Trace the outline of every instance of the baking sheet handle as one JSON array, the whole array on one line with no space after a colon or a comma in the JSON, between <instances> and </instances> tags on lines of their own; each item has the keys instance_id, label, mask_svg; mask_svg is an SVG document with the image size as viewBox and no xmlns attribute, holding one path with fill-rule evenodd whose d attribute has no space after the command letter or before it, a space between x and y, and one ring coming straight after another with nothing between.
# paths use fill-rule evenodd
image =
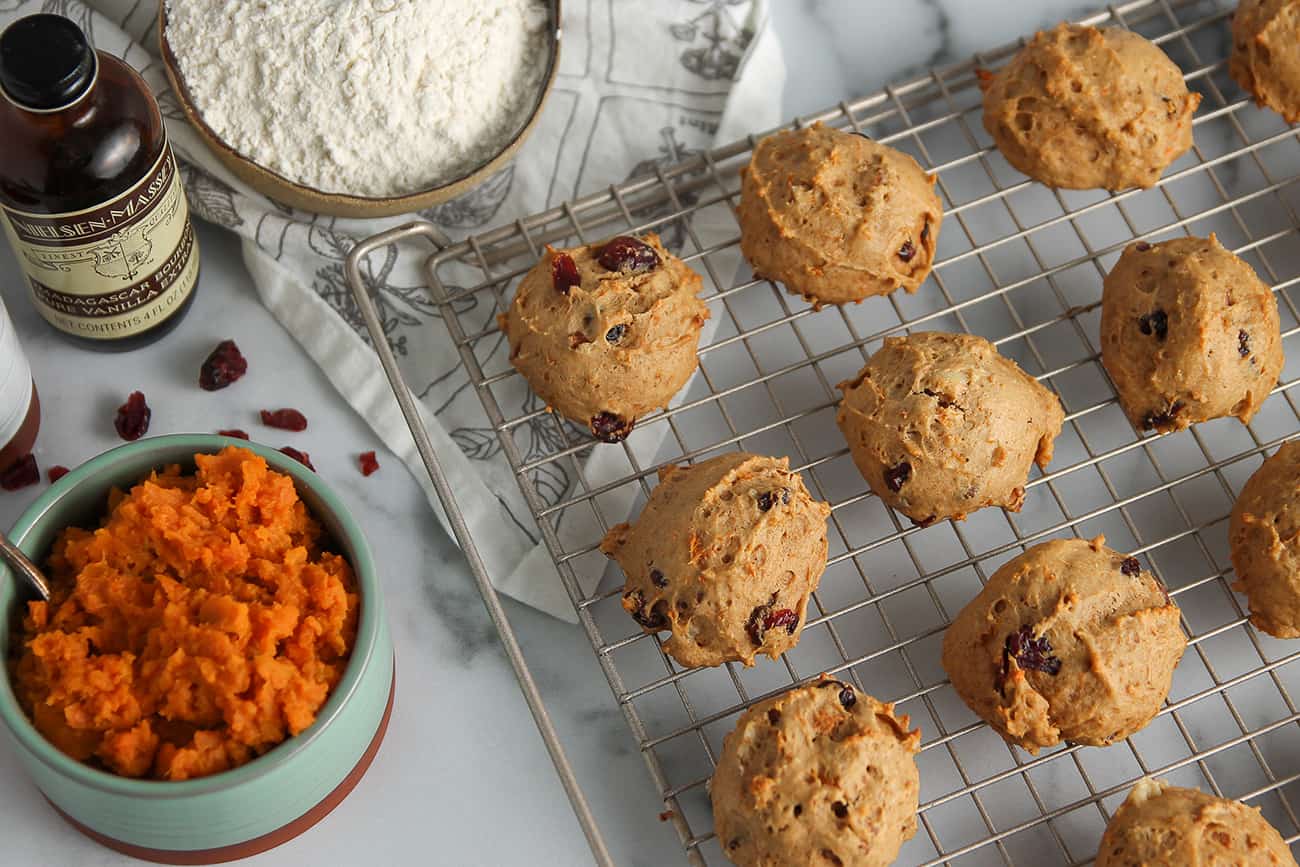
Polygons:
<instances>
[{"instance_id":1,"label":"baking sheet handle","mask_svg":"<svg viewBox=\"0 0 1300 867\"><path fill-rule=\"evenodd\" d=\"M345 273L351 291L427 472L442 505L457 542L464 553L486 608L504 647L521 690L572 807L586 837L596 862L603 867L614 864L583 792L558 736L487 571L422 421L412 393L404 379L386 336L376 307L362 277L361 263L372 251L406 240L423 239L439 250L450 245L450 239L433 225L425 222L412 222L365 239L354 247L346 260Z\"/></svg>"}]
</instances>

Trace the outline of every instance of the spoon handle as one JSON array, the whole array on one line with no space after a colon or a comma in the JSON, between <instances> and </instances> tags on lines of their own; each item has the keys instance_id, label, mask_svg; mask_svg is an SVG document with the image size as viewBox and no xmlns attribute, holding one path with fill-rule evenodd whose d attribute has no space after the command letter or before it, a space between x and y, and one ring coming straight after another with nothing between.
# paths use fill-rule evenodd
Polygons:
<instances>
[{"instance_id":1,"label":"spoon handle","mask_svg":"<svg viewBox=\"0 0 1300 867\"><path fill-rule=\"evenodd\" d=\"M0 556L13 571L26 580L29 585L37 592L42 600L48 601L50 597L50 589L48 583L38 567L15 545L9 540L5 534L0 533Z\"/></svg>"}]
</instances>

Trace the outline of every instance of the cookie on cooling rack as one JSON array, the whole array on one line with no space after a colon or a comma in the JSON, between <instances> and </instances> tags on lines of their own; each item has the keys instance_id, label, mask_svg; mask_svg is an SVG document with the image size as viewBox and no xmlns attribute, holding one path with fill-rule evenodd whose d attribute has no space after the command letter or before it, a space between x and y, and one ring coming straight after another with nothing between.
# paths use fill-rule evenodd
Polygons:
<instances>
[{"instance_id":1,"label":"cookie on cooling rack","mask_svg":"<svg viewBox=\"0 0 1300 867\"><path fill-rule=\"evenodd\" d=\"M1032 752L1066 741L1102 747L1123 739L1144 727L1158 711L1169 690L1173 672L1187 644L1179 623L1179 610L1157 578L1142 569L1138 560L1105 547L1102 536L1092 540L1055 540L1033 546L998 569L977 596L954 619L943 639L942 663L958 696L1006 740Z\"/></svg>"},{"instance_id":2,"label":"cookie on cooling rack","mask_svg":"<svg viewBox=\"0 0 1300 867\"><path fill-rule=\"evenodd\" d=\"M855 463L872 490L885 502L921 525L945 519L963 520L969 512L991 505L1019 511L1031 462L1045 468L1051 458L1054 440L1063 425L1063 411L1055 395L998 352L990 342L978 336L938 332L922 332L903 337L889 337L853 380L838 385L844 393L836 416Z\"/></svg>"},{"instance_id":3,"label":"cookie on cooling rack","mask_svg":"<svg viewBox=\"0 0 1300 867\"><path fill-rule=\"evenodd\" d=\"M1062 23L1052 30L1040 31L996 74L983 74L983 124L1008 163L1025 174L1051 187L1116 190L1153 186L1163 171L1192 145L1192 118L1201 97L1188 91L1178 67L1155 45L1132 31L1115 27L1099 28Z\"/></svg>"},{"instance_id":4,"label":"cookie on cooling rack","mask_svg":"<svg viewBox=\"0 0 1300 867\"><path fill-rule=\"evenodd\" d=\"M1258 468L1245 484L1232 510L1230 522L1230 551L1238 582L1233 586L1247 595L1251 612L1251 622L1259 629L1279 638L1300 638L1300 442L1290 440Z\"/></svg>"},{"instance_id":5,"label":"cookie on cooling rack","mask_svg":"<svg viewBox=\"0 0 1300 867\"><path fill-rule=\"evenodd\" d=\"M1270 108L1291 124L1300 121L1300 38L1300 0L1241 0L1232 19L1232 48L1229 60L1229 71L1239 85L1253 96L1256 104Z\"/></svg>"},{"instance_id":6,"label":"cookie on cooling rack","mask_svg":"<svg viewBox=\"0 0 1300 867\"><path fill-rule=\"evenodd\" d=\"M695 465L669 466L659 471L659 482L636 521L611 527L600 548L619 563L626 576L622 605L647 632L671 631L662 648L684 667L713 666L735 660L751 666L760 652L775 658L798 643L805 619L808 600L827 564L826 520L831 507L812 498L798 473L789 471L787 460L740 452L729 453Z\"/></svg>"},{"instance_id":7,"label":"cookie on cooling rack","mask_svg":"<svg viewBox=\"0 0 1300 867\"><path fill-rule=\"evenodd\" d=\"M725 856L740 866L816 864L861 867L890 864L917 827L919 776L914 756L919 750L920 730L909 730L909 717L896 715L892 706L855 691L851 686L825 677L754 705L741 714L733 731L727 735L710 786L715 830Z\"/></svg>"},{"instance_id":8,"label":"cookie on cooling rack","mask_svg":"<svg viewBox=\"0 0 1300 867\"><path fill-rule=\"evenodd\" d=\"M1102 837L1095 863L1096 867L1140 867L1144 865L1178 865L1182 867L1211 867L1215 865L1234 865L1238 867L1296 867L1296 862L1280 833L1266 821L1259 810L1238 801L1215 797L1197 790L1172 786L1162 781L1144 778L1137 782L1126 799L1111 819Z\"/></svg>"},{"instance_id":9,"label":"cookie on cooling rack","mask_svg":"<svg viewBox=\"0 0 1300 867\"><path fill-rule=\"evenodd\" d=\"M701 329L710 312L698 295L703 281L697 273L663 247L654 233L641 238L619 236L600 244L561 250L550 249L522 279L508 311L498 321L510 344L510 361L549 407L585 427L603 442L619 442L629 434L638 416L667 405L698 366L697 349Z\"/></svg>"},{"instance_id":10,"label":"cookie on cooling rack","mask_svg":"<svg viewBox=\"0 0 1300 867\"><path fill-rule=\"evenodd\" d=\"M913 293L928 275L935 253L943 208L934 190L934 180L910 156L861 136L817 124L803 129L777 133L760 140L743 174L738 216L741 232L741 249L757 275L783 283L788 290L818 305L854 302L902 288Z\"/></svg>"},{"instance_id":11,"label":"cookie on cooling rack","mask_svg":"<svg viewBox=\"0 0 1300 867\"><path fill-rule=\"evenodd\" d=\"M1104 281L1100 330L1102 362L1114 383L1121 407L1136 428L1164 433L1189 427L1193 423L1230 415L1248 423L1276 384L1283 362L1279 316L1272 293L1247 263L1230 253L1212 235L1207 239L1188 237L1157 243L1137 242L1128 246Z\"/></svg>"}]
</instances>

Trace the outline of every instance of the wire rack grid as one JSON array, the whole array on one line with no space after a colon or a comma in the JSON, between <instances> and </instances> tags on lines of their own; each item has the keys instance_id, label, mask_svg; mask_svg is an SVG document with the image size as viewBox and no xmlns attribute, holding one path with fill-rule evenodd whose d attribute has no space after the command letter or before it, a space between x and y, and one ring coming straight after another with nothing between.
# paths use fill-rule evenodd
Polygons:
<instances>
[{"instance_id":1,"label":"wire rack grid","mask_svg":"<svg viewBox=\"0 0 1300 867\"><path fill-rule=\"evenodd\" d=\"M1300 364L1293 361L1251 425L1220 419L1168 436L1141 436L1125 421L1097 355L1101 277L1130 240L1215 233L1274 288L1282 317L1284 346L1295 357L1300 318L1292 295L1300 281L1300 147L1295 129L1250 105L1226 73L1229 12L1210 0L1139 0L1098 11L1085 23L1127 26L1160 44L1204 98L1195 123L1196 145L1151 189L1119 193L1055 191L1030 182L1006 166L982 128L976 70L1001 64L1023 41L803 119L846 127L908 152L937 177L946 212L934 269L922 290L819 311L740 267L734 207L754 136L446 248L427 261L428 283L471 379L692 864L727 863L712 828L707 786L723 738L746 705L827 671L897 706L922 728L920 831L900 852L899 864L1078 864L1090 861L1107 819L1137 777L1153 774L1257 805L1293 846L1300 837L1300 714L1290 692L1300 684L1300 649L1254 631L1231 588L1225 524L1236 492L1268 451L1300 429L1292 387L1300 381ZM1065 745L1033 757L1006 745L956 698L937 660L943 628L997 567L1038 540L1103 533L1112 547L1140 555L1179 602L1189 643L1166 705L1150 726L1123 743L1104 749ZM815 495L831 503L829 561L799 645L776 662L687 670L675 664L620 608L621 580L596 549L602 534L650 494L658 467L737 449L789 456ZM1059 394L1068 418L1048 471L1033 473L1020 514L987 508L963 522L914 527L880 503L857 474L834 422L836 383L853 375L885 336L915 329L963 330L983 335ZM468 297L493 313L506 310L510 289L549 243L591 243L616 233L658 231L703 275L715 330L700 348L700 372L671 408L643 419L622 446L599 445L544 409L512 399L522 382L504 356L493 316L464 316ZM542 494L554 467L577 482L557 500ZM541 425L553 446L540 455L522 444ZM584 577L605 572L594 593Z\"/></svg>"}]
</instances>

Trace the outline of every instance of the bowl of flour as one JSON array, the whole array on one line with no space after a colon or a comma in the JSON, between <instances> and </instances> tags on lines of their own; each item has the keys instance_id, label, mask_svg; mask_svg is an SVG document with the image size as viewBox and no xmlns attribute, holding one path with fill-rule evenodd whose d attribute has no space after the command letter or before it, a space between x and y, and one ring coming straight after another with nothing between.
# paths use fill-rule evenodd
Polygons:
<instances>
[{"instance_id":1,"label":"bowl of flour","mask_svg":"<svg viewBox=\"0 0 1300 867\"><path fill-rule=\"evenodd\" d=\"M167 0L159 4L161 53L172 86L188 118L211 149L236 176L267 196L301 209L344 217L375 217L418 211L466 192L506 165L533 127L555 76L559 47L559 0Z\"/></svg>"}]
</instances>

